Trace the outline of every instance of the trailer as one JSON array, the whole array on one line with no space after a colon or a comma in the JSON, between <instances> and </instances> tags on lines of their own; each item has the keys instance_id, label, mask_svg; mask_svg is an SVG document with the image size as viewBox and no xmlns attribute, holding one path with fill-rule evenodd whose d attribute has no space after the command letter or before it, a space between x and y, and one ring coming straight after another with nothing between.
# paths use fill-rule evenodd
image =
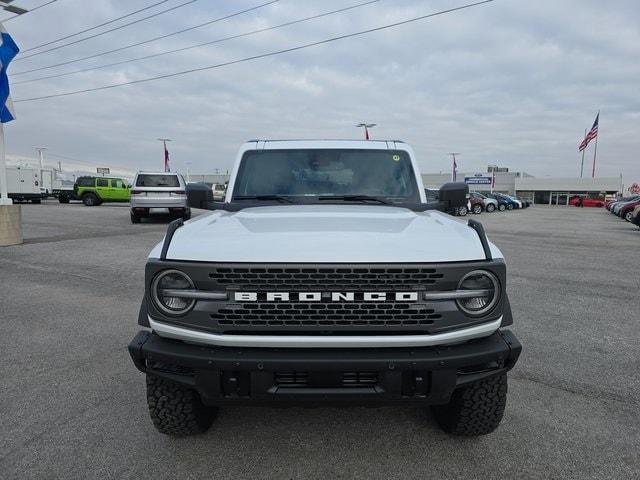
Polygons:
<instances>
[{"instance_id":1,"label":"trailer","mask_svg":"<svg viewBox=\"0 0 640 480\"><path fill-rule=\"evenodd\" d=\"M6 166L8 197L16 201L30 201L33 203L39 203L47 195L42 189L42 171L36 168L25 166Z\"/></svg>"}]
</instances>

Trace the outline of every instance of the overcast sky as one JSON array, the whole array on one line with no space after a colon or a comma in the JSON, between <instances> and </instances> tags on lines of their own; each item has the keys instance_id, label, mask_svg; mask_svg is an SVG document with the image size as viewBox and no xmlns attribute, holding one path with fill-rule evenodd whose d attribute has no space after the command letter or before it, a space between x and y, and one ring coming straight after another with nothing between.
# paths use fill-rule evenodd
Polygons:
<instances>
[{"instance_id":1,"label":"overcast sky","mask_svg":"<svg viewBox=\"0 0 640 480\"><path fill-rule=\"evenodd\" d=\"M239 144L253 138L359 138L363 135L353 124L363 121L377 123L372 137L405 140L414 146L423 172L449 171L449 152L460 152L460 171L483 171L490 162L540 176L578 176L581 161L577 148L585 129L590 127L599 108L601 113L597 176L624 176L625 182L640 181L640 9L637 0L536 0L498 0L489 4L391 29L282 55L168 79L96 92L16 104L18 119L6 126L7 153L33 155L35 145L47 146L50 154L102 164L127 166L133 169L157 169L162 167L162 149L157 137L169 137L173 169L184 171L188 161L194 174L230 168ZM465 0L384 0L339 14L206 47L59 78L19 84L18 81L106 64L229 36L360 3L365 0L281 0L273 4L230 19L146 45L68 65L11 77L13 100L106 85L210 65L300 45L461 5ZM97 38L22 60L18 56L9 70L13 74L90 55L162 35L267 2L263 0L199 1ZM71 34L151 4L158 0L61 0L4 24L22 50ZM170 0L152 9L66 41L71 41L180 4L188 0ZM44 0L21 0L14 3L29 9ZM584 172L590 174L593 144L587 152Z\"/></svg>"}]
</instances>

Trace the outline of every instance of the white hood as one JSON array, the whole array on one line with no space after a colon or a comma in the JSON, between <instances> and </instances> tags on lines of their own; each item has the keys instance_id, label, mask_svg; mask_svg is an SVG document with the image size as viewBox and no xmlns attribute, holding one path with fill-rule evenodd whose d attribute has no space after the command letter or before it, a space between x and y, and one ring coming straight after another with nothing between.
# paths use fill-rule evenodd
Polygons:
<instances>
[{"instance_id":1,"label":"white hood","mask_svg":"<svg viewBox=\"0 0 640 480\"><path fill-rule=\"evenodd\" d=\"M477 233L463 222L437 211L417 213L407 209L384 206L359 205L278 205L243 209L238 212L216 211L188 222L176 231L167 254L167 259L212 262L291 263L423 263L484 260L485 255ZM160 258L161 243L149 255L153 258ZM493 258L502 258L502 253L491 244Z\"/></svg>"}]
</instances>

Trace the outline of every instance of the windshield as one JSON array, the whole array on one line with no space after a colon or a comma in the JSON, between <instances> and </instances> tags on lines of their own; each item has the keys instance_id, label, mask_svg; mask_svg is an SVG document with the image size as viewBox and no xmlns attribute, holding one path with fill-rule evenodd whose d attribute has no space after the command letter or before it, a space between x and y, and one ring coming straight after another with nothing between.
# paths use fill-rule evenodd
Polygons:
<instances>
[{"instance_id":1,"label":"windshield","mask_svg":"<svg viewBox=\"0 0 640 480\"><path fill-rule=\"evenodd\" d=\"M155 174L139 174L136 181L136 186L141 187L179 187L179 181L177 175Z\"/></svg>"},{"instance_id":2,"label":"windshield","mask_svg":"<svg viewBox=\"0 0 640 480\"><path fill-rule=\"evenodd\" d=\"M393 203L409 202L416 203L420 202L415 176L409 156L406 152L393 150L319 149L301 149L297 150L270 150L246 152L242 159L237 176L233 193L233 200L254 199L261 196L266 200L275 197L285 197L295 203L326 197L359 197L359 198L335 198L336 201L348 201L367 200L361 197L369 197L382 198Z\"/></svg>"}]
</instances>

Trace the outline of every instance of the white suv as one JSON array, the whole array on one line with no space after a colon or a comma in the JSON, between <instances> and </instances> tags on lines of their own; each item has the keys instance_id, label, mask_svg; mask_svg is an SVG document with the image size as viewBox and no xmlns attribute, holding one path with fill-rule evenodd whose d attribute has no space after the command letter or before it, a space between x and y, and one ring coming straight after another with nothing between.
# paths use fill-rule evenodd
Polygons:
<instances>
[{"instance_id":1,"label":"white suv","mask_svg":"<svg viewBox=\"0 0 640 480\"><path fill-rule=\"evenodd\" d=\"M132 223L140 223L141 219L155 213L167 213L174 217L178 217L186 220L191 217L191 211L187 204L186 185L183 177L179 173L163 172L138 172L135 177L131 188L130 213Z\"/></svg>"}]
</instances>

